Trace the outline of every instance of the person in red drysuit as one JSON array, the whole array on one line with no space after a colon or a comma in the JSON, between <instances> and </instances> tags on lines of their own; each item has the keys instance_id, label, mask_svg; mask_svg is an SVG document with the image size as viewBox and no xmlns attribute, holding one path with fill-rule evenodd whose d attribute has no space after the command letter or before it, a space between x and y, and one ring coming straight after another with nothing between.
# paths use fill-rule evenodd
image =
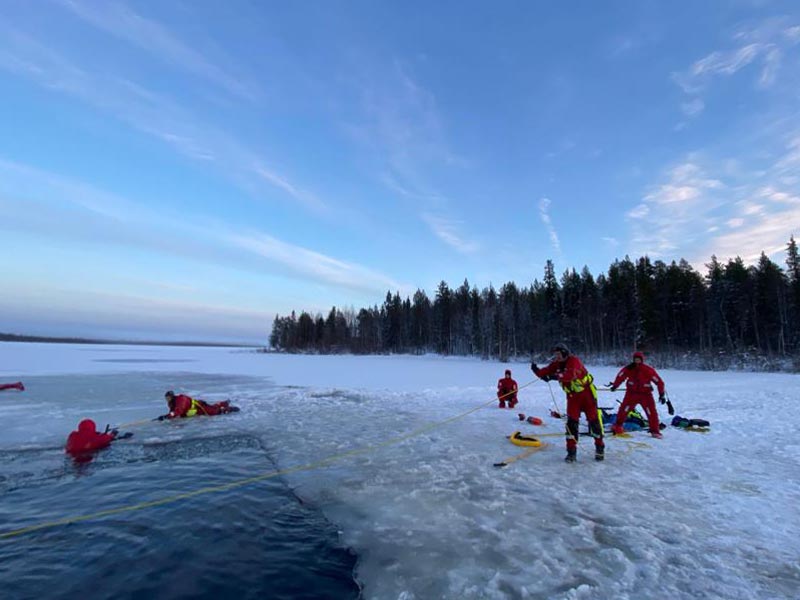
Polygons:
<instances>
[{"instance_id":1,"label":"person in red drysuit","mask_svg":"<svg viewBox=\"0 0 800 600\"><path fill-rule=\"evenodd\" d=\"M101 433L96 431L96 425L94 421L90 419L85 419L80 422L76 431L72 431L69 435L65 447L65 452L70 455L79 460L83 458L90 460L89 455L93 452L107 447L117 438L118 430L114 429L109 432Z\"/></svg>"},{"instance_id":2,"label":"person in red drysuit","mask_svg":"<svg viewBox=\"0 0 800 600\"><path fill-rule=\"evenodd\" d=\"M17 383L4 384L0 384L0 391L9 390L14 390L23 391L25 390L24 386L22 382L15 382Z\"/></svg>"},{"instance_id":3,"label":"person in red drysuit","mask_svg":"<svg viewBox=\"0 0 800 600\"><path fill-rule=\"evenodd\" d=\"M625 396L618 411L616 420L612 428L615 435L623 433L623 423L628 412L634 409L637 404L641 405L647 417L650 432L653 437L661 438L658 414L653 396L653 382L657 386L660 404L666 404L665 384L654 368L644 363L644 354L638 351L633 353L633 361L619 371L614 381L609 384L611 390L615 391L627 379Z\"/></svg>"},{"instance_id":4,"label":"person in red drysuit","mask_svg":"<svg viewBox=\"0 0 800 600\"><path fill-rule=\"evenodd\" d=\"M505 370L504 378L498 380L497 393L499 404L498 408L506 408L506 403L508 403L508 408L513 409L518 402L517 396L518 386L516 381L511 376L511 370Z\"/></svg>"},{"instance_id":5,"label":"person in red drysuit","mask_svg":"<svg viewBox=\"0 0 800 600\"><path fill-rule=\"evenodd\" d=\"M176 395L173 391L166 391L165 396L169 409L169 413L158 417L159 421L166 419L182 418L196 416L212 416L234 412L238 412L240 409L234 406L230 406L230 401L225 401L212 404L204 401L195 399L183 394Z\"/></svg>"},{"instance_id":6,"label":"person in red drysuit","mask_svg":"<svg viewBox=\"0 0 800 600\"><path fill-rule=\"evenodd\" d=\"M552 348L553 358L550 364L540 369L533 361L530 367L536 376L546 381L557 380L566 394L567 406L566 441L567 454L565 461L575 462L579 432L578 426L581 412L585 413L589 428L595 443L595 459L601 462L604 458L604 450L603 429L599 419L597 407L597 392L593 382L593 378L577 356L571 354L567 346L561 342Z\"/></svg>"}]
</instances>

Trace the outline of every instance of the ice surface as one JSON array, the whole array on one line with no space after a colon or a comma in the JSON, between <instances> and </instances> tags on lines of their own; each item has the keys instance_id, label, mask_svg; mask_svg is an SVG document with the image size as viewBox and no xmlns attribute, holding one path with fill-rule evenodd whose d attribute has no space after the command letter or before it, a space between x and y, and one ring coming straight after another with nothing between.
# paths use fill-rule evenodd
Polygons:
<instances>
[{"instance_id":1,"label":"ice surface","mask_svg":"<svg viewBox=\"0 0 800 600\"><path fill-rule=\"evenodd\" d=\"M36 344L0 344L0 381L25 381L26 375L135 372L223 374L266 378L263 392L216 389L214 395L237 395L243 410L236 427L262 435L281 468L312 464L355 450L365 450L314 469L285 476L298 495L321 508L360 557L358 572L366 598L631 598L797 598L800 587L800 443L793 418L800 398L800 375L661 371L677 414L711 420L711 432L703 435L669 428L661 441L637 433L632 440L608 439L605 463L591 461L591 442L582 440L576 465L564 464L563 438L545 437L550 446L501 470L491 464L521 451L504 438L514 431L558 433L563 425L546 415L553 402L548 385L537 380L521 391L518 409L476 408L492 400L497 380L508 365L521 386L534 380L526 365L433 357L286 356L223 348L76 346ZM130 402L99 404L89 398L84 407L63 406L55 396L25 404L37 392L0 392L5 417L0 446L61 444L78 412L100 412L104 421L123 422L160 412L163 402L154 386L153 396L132 407ZM518 422L517 411L545 418L543 428ZM599 383L613 378L614 367L590 368ZM605 392L600 403L611 406L617 396ZM563 394L553 385L557 405L563 409ZM153 428L144 435L163 435Z\"/></svg>"}]
</instances>

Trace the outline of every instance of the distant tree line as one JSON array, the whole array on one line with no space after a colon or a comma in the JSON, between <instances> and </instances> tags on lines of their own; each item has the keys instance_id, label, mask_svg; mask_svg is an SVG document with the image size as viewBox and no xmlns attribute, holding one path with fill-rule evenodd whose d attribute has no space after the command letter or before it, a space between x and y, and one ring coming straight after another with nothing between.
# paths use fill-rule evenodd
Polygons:
<instances>
[{"instance_id":1,"label":"distant tree line","mask_svg":"<svg viewBox=\"0 0 800 600\"><path fill-rule=\"evenodd\" d=\"M711 355L752 353L764 356L796 356L800 354L800 259L793 235L787 245L785 270L762 253L756 265L748 266L738 257L722 264L713 255L703 276L684 260L668 263L647 258L615 260L606 273L594 277L586 266L580 273L571 268L558 279L551 260L546 263L543 280L523 288L510 281L496 290L492 285L480 291L466 280L456 289L441 281L432 299L421 289L410 298L388 291L383 304L357 310L332 308L326 317L304 313L275 317L269 342L274 349L288 352L435 353L446 355L472 355L503 360L533 355L558 339L567 342L575 351L590 355L617 354L636 348L667 354L690 353Z\"/></svg>"},{"instance_id":2,"label":"distant tree line","mask_svg":"<svg viewBox=\"0 0 800 600\"><path fill-rule=\"evenodd\" d=\"M209 347L207 346L220 347L239 347L246 346L246 344L240 344L213 342L165 341L119 340L97 339L74 337L60 337L25 335L4 333L0 333L0 342L41 343L79 344L94 345L130 345L155 346Z\"/></svg>"}]
</instances>

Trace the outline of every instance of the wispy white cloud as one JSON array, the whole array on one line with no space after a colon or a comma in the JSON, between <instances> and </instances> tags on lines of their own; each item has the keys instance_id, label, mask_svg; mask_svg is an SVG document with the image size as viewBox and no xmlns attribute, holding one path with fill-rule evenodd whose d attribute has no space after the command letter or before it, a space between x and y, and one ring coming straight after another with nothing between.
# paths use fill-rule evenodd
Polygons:
<instances>
[{"instance_id":1,"label":"wispy white cloud","mask_svg":"<svg viewBox=\"0 0 800 600\"><path fill-rule=\"evenodd\" d=\"M798 169L800 169L800 136L796 136L788 143L786 152L785 152L777 163L775 168L783 175L797 175Z\"/></svg>"},{"instance_id":2,"label":"wispy white cloud","mask_svg":"<svg viewBox=\"0 0 800 600\"><path fill-rule=\"evenodd\" d=\"M268 182L278 188L283 190L290 196L297 200L302 204L318 213L327 212L328 206L311 192L301 189L281 176L270 170L260 165L254 167L255 173Z\"/></svg>"},{"instance_id":3,"label":"wispy white cloud","mask_svg":"<svg viewBox=\"0 0 800 600\"><path fill-rule=\"evenodd\" d=\"M699 98L694 98L691 100L681 104L681 107L683 111L687 116L692 117L697 115L703 111L705 107L705 104L703 100Z\"/></svg>"},{"instance_id":4,"label":"wispy white cloud","mask_svg":"<svg viewBox=\"0 0 800 600\"><path fill-rule=\"evenodd\" d=\"M614 38L610 41L608 53L611 58L618 58L630 54L641 46L641 42L639 40L629 36L619 36Z\"/></svg>"},{"instance_id":5,"label":"wispy white cloud","mask_svg":"<svg viewBox=\"0 0 800 600\"><path fill-rule=\"evenodd\" d=\"M260 152L215 127L205 119L193 113L177 100L149 89L129 79L115 74L110 75L71 63L64 52L49 48L35 39L0 22L0 68L24 77L47 89L68 95L113 115L136 129L154 137L189 159L212 164L226 177L252 194L263 198L267 189L278 189L308 209L320 214L329 212L327 205L312 193L291 182L289 178L266 167Z\"/></svg>"},{"instance_id":6,"label":"wispy white cloud","mask_svg":"<svg viewBox=\"0 0 800 600\"><path fill-rule=\"evenodd\" d=\"M538 206L541 220L547 230L553 248L560 256L562 253L561 246L558 234L552 222L549 212L551 204L551 199L544 197L539 200Z\"/></svg>"},{"instance_id":7,"label":"wispy white cloud","mask_svg":"<svg viewBox=\"0 0 800 600\"><path fill-rule=\"evenodd\" d=\"M647 216L650 211L649 205L642 203L640 203L628 212L626 216L632 219L640 219Z\"/></svg>"},{"instance_id":8,"label":"wispy white cloud","mask_svg":"<svg viewBox=\"0 0 800 600\"><path fill-rule=\"evenodd\" d=\"M799 26L795 25L787 26L784 19L767 19L757 27L737 31L732 37L733 47L726 50L716 50L697 60L684 71L673 73L673 80L691 99L680 104L683 113L689 117L695 117L703 112L706 106L702 96L707 88L714 79L722 77L730 77L750 66L759 66L759 71L755 81L758 88L770 88L777 82L785 51L800 42Z\"/></svg>"},{"instance_id":9,"label":"wispy white cloud","mask_svg":"<svg viewBox=\"0 0 800 600\"><path fill-rule=\"evenodd\" d=\"M56 0L59 4L86 23L134 45L160 60L199 76L234 95L251 100L259 95L258 86L248 81L239 73L232 75L232 61L228 61L224 68L208 60L207 56L181 40L162 24L135 11L123 3L109 0L102 2L86 2L82 0Z\"/></svg>"},{"instance_id":10,"label":"wispy white cloud","mask_svg":"<svg viewBox=\"0 0 800 600\"><path fill-rule=\"evenodd\" d=\"M758 191L758 195L773 202L793 204L800 203L800 196L795 193L791 193L784 191L780 191L774 187L770 186L766 186ZM797 189L798 180L793 180L795 181L780 182L782 185L793 186L793 189Z\"/></svg>"},{"instance_id":11,"label":"wispy white cloud","mask_svg":"<svg viewBox=\"0 0 800 600\"><path fill-rule=\"evenodd\" d=\"M240 234L225 234L224 238L233 245L249 251L288 268L299 276L304 276L316 281L341 287L369 292L392 290L397 290L405 286L377 272L354 263L349 263L300 246L288 243L269 235L260 233Z\"/></svg>"},{"instance_id":12,"label":"wispy white cloud","mask_svg":"<svg viewBox=\"0 0 800 600\"><path fill-rule=\"evenodd\" d=\"M763 212L765 207L761 204L749 201L742 201L737 204L740 208L742 214L746 216L750 216L759 214Z\"/></svg>"},{"instance_id":13,"label":"wispy white cloud","mask_svg":"<svg viewBox=\"0 0 800 600\"><path fill-rule=\"evenodd\" d=\"M360 70L356 93L361 110L359 121L348 128L359 140L381 155L395 175L401 175L410 170L416 173L424 165L431 162L447 165L458 165L463 160L452 152L447 142L438 104L434 94L415 81L407 65L399 61L395 61L390 65L366 63L353 67Z\"/></svg>"},{"instance_id":14,"label":"wispy white cloud","mask_svg":"<svg viewBox=\"0 0 800 600\"><path fill-rule=\"evenodd\" d=\"M22 202L34 200L43 196L48 196L58 203L74 205L98 216L125 223L134 219L152 216L148 211L144 211L138 204L130 202L118 196L74 179L66 178L32 166L0 157L0 200L8 200L13 197Z\"/></svg>"},{"instance_id":15,"label":"wispy white cloud","mask_svg":"<svg viewBox=\"0 0 800 600\"><path fill-rule=\"evenodd\" d=\"M793 44L800 43L800 26L792 26L794 27L789 27L783 30L783 35Z\"/></svg>"},{"instance_id":16,"label":"wispy white cloud","mask_svg":"<svg viewBox=\"0 0 800 600\"><path fill-rule=\"evenodd\" d=\"M462 223L447 219L443 217L427 213L422 213L422 219L436 236L441 240L459 252L465 254L474 253L480 249L480 245L478 242L465 239L464 235L459 230Z\"/></svg>"},{"instance_id":17,"label":"wispy white cloud","mask_svg":"<svg viewBox=\"0 0 800 600\"><path fill-rule=\"evenodd\" d=\"M128 200L81 182L26 165L0 159L0 229L9 229L19 234L39 235L49 238L65 238L101 245L130 247L160 255L176 256L186 259L291 278L299 281L381 295L388 289L408 289L390 277L362 265L341 260L302 246L286 242L260 231L238 230L198 215L171 215L162 210L155 212L134 201Z\"/></svg>"},{"instance_id":18,"label":"wispy white cloud","mask_svg":"<svg viewBox=\"0 0 800 600\"><path fill-rule=\"evenodd\" d=\"M668 170L666 180L651 187L640 203L627 213L627 218L632 228L631 251L637 255L647 254L652 257L668 257L682 247L699 241L712 224L710 214L723 200L720 193L726 186L718 179L707 176L697 163L688 160Z\"/></svg>"},{"instance_id":19,"label":"wispy white cloud","mask_svg":"<svg viewBox=\"0 0 800 600\"><path fill-rule=\"evenodd\" d=\"M684 256L700 269L713 253L723 260L739 255L747 262L756 261L763 250L770 254L783 250L791 234L797 234L800 221L800 179L788 185L784 182L787 165L793 164L796 138L789 134L781 152L775 154L769 163L747 170L744 166L747 161L737 161L735 168L728 160L716 161L695 154L680 165L667 171L663 181L653 186L639 205L628 214L632 231L630 253L672 259Z\"/></svg>"},{"instance_id":20,"label":"wispy white cloud","mask_svg":"<svg viewBox=\"0 0 800 600\"><path fill-rule=\"evenodd\" d=\"M709 253L706 258L712 253L722 260L740 256L747 262L752 263L758 259L762 251L769 256L785 250L787 242L792 234L796 235L800 230L797 225L800 221L800 204L764 215L759 218L748 220L743 225L728 233L715 237L708 247ZM699 259L696 264L700 264Z\"/></svg>"},{"instance_id":21,"label":"wispy white cloud","mask_svg":"<svg viewBox=\"0 0 800 600\"><path fill-rule=\"evenodd\" d=\"M716 51L697 61L690 67L689 74L694 77L721 74L730 75L735 73L752 62L761 54L765 51L766 46L761 44L752 43L731 51L724 52Z\"/></svg>"},{"instance_id":22,"label":"wispy white cloud","mask_svg":"<svg viewBox=\"0 0 800 600\"><path fill-rule=\"evenodd\" d=\"M399 195L421 219L436 237L459 253L470 254L480 249L481 244L462 232L463 222L451 215L456 212L448 195L431 182L430 174L434 166L438 169L461 169L468 161L454 153L450 147L436 97L415 79L410 64L396 59L387 64L371 58L362 60L353 66L357 81L355 93L360 112L346 129L357 142L370 149L370 159L379 165L377 179L393 193Z\"/></svg>"},{"instance_id":23,"label":"wispy white cloud","mask_svg":"<svg viewBox=\"0 0 800 600\"><path fill-rule=\"evenodd\" d=\"M686 162L671 169L669 181L656 187L655 189L645 196L644 200L647 205L665 205L690 202L700 197L704 190L720 189L724 186L720 180L705 177L698 166L690 162Z\"/></svg>"},{"instance_id":24,"label":"wispy white cloud","mask_svg":"<svg viewBox=\"0 0 800 600\"><path fill-rule=\"evenodd\" d=\"M764 61L764 65L759 80L759 84L763 87L769 87L775 82L782 58L782 52L777 48L771 48L766 54Z\"/></svg>"},{"instance_id":25,"label":"wispy white cloud","mask_svg":"<svg viewBox=\"0 0 800 600\"><path fill-rule=\"evenodd\" d=\"M601 239L609 245L609 246L614 247L618 247L620 243L618 239L613 237L602 237Z\"/></svg>"}]
</instances>

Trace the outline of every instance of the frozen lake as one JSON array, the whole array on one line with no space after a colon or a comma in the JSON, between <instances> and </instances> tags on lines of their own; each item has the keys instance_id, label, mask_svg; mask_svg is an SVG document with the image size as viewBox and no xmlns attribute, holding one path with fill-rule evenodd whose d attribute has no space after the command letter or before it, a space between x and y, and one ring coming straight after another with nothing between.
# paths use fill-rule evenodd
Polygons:
<instances>
[{"instance_id":1,"label":"frozen lake","mask_svg":"<svg viewBox=\"0 0 800 600\"><path fill-rule=\"evenodd\" d=\"M222 492L66 526L54 527L1 540L0 584L20 579L7 565L49 552L56 557L98 554L98 536L123 531L124 540L103 541L104 556L116 543L129 550L122 567L110 558L100 562L105 577L129 566L148 545L170 539L162 527L189 512L207 550L195 556L195 568L240 546L262 567L258 554L268 552L267 538L286 534L281 525L299 518L316 536L288 544L284 566L311 594L315 574L329 583L333 597L356 593L341 577L352 564L347 547L358 557L354 572L366 598L796 598L800 583L800 516L800 443L787 426L800 397L798 375L661 371L678 415L709 419L713 429L705 435L668 428L662 441L638 433L630 440L608 439L606 463L591 461L591 441L582 440L576 465L565 465L561 422L547 417L554 400L563 409L563 393L534 378L525 364L510 364L522 389L517 411L500 411L492 403L496 382L506 365L469 359L426 357L283 356L236 349L0 344L0 382L26 381L27 392L0 392L5 417L0 448L7 460L0 471L2 533L33 524L94 512L281 470L285 475ZM71 473L59 451L69 431L86 415L102 426L136 421L164 413L163 390L173 389L212 400L232 398L243 410L235 416L133 426L134 437L101 453L85 473ZM492 464L521 451L505 438L516 429L547 435L548 447L502 470ZM163 598L190 594L164 574L166 584L150 589ZM323 566L301 564L303 543L326 556ZM134 572L153 582L175 565L171 561ZM617 369L589 366L598 383L610 381ZM518 411L544 418L542 428L518 422ZM230 571L228 577L248 582L230 593L253 587L252 575ZM611 407L619 396L605 393L600 403ZM29 576L41 585L43 575L31 566ZM220 504L237 507L233 512L210 510ZM259 505L257 518L246 510Z\"/></svg>"}]
</instances>

